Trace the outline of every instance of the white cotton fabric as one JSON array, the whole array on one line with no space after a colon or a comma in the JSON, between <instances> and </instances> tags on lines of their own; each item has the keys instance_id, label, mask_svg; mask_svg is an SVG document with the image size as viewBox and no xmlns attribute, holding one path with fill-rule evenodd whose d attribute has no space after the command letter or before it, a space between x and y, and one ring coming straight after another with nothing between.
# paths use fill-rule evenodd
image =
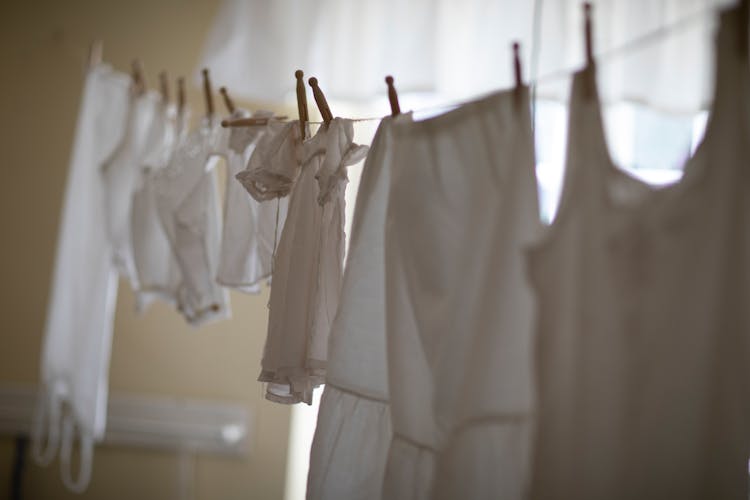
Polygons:
<instances>
[{"instance_id":1,"label":"white cotton fabric","mask_svg":"<svg viewBox=\"0 0 750 500\"><path fill-rule=\"evenodd\" d=\"M221 218L215 172L215 166L219 158L212 153L219 149L220 132L218 126L209 120L204 120L202 124L180 142L168 166L161 171L157 181L157 206L162 223L179 266L182 280L177 293L178 308L188 323L195 326L226 318L230 314L228 291L221 287L215 280L219 256L221 232Z\"/></svg>"},{"instance_id":2,"label":"white cotton fabric","mask_svg":"<svg viewBox=\"0 0 750 500\"><path fill-rule=\"evenodd\" d=\"M605 144L593 67L576 75L572 93L566 178L560 209L546 239L529 254L530 274L539 299L538 344L539 411L531 499L623 499L745 500L748 494L747 465L750 452L750 320L747 307L750 278L748 185L750 94L747 55L740 55L740 29L748 22L735 10L722 13L717 45L716 93L704 140L686 166L682 181L657 191L625 175L612 164Z\"/></svg>"},{"instance_id":3,"label":"white cotton fabric","mask_svg":"<svg viewBox=\"0 0 750 500\"><path fill-rule=\"evenodd\" d=\"M308 500L328 499L379 500L391 431L388 397L385 320L384 257L385 218L390 178L393 117L387 117L381 123L375 135L360 180L340 300L329 338L327 370L311 452L307 491ZM400 115L396 120L411 120L411 115Z\"/></svg>"},{"instance_id":4,"label":"white cotton fabric","mask_svg":"<svg viewBox=\"0 0 750 500\"><path fill-rule=\"evenodd\" d=\"M133 194L131 218L132 245L133 255L138 284L136 295L136 308L141 313L152 303L158 299L173 305L177 304L177 293L181 280L179 267L158 214L156 180L161 170L167 166L174 151L177 134L176 111L174 107L162 104L153 122L148 134L148 144L142 165L138 185Z\"/></svg>"},{"instance_id":5,"label":"white cotton fabric","mask_svg":"<svg viewBox=\"0 0 750 500\"><path fill-rule=\"evenodd\" d=\"M251 156L245 169L237 174L236 178L255 199L260 202L288 196L299 174L302 150L300 146L304 139L301 135L299 121L283 122L274 119L270 119L266 127L264 136L260 140L253 155ZM305 131L305 137L309 136L309 131Z\"/></svg>"},{"instance_id":6,"label":"white cotton fabric","mask_svg":"<svg viewBox=\"0 0 750 500\"><path fill-rule=\"evenodd\" d=\"M331 323L337 308L343 270L345 187L348 181L345 168L359 161L365 156L367 148L353 143L353 126L350 120L336 118L330 124L322 126L314 137L302 144L297 141L286 141L291 150L282 156L291 160L301 159L301 171L292 191L289 203L288 213L275 258L270 301L269 327L262 362L262 370L258 380L267 383L266 399L289 404L301 402L312 404L312 390L323 382L326 368L328 339ZM289 182L281 176L275 176L283 187ZM298 168L294 164L284 167L288 172ZM300 124L294 123L297 131ZM269 183L271 190L276 187Z\"/></svg>"},{"instance_id":7,"label":"white cotton fabric","mask_svg":"<svg viewBox=\"0 0 750 500\"><path fill-rule=\"evenodd\" d=\"M121 275L128 279L133 290L140 289L133 256L131 224L131 215L133 197L141 172L143 162L148 154L149 141L152 130L152 123L157 116L160 106L158 97L155 93L149 92L142 95L132 95L129 108L125 134L122 141L113 154L102 166L102 176L107 190L105 200L106 226L112 245L114 261Z\"/></svg>"},{"instance_id":8,"label":"white cotton fabric","mask_svg":"<svg viewBox=\"0 0 750 500\"><path fill-rule=\"evenodd\" d=\"M105 429L108 388L108 374L117 286L117 272L112 261L112 247L106 229L105 205L107 189L102 180L100 166L116 147L124 133L128 103L129 78L102 64L89 70L85 80L68 175L59 233L41 356L41 388L32 430L34 456L41 464L48 464L55 458L62 436L61 465L63 482L70 489L80 492L86 488L90 479L94 442L102 439ZM70 468L71 448L74 430L78 431L81 454L78 477L74 479Z\"/></svg>"},{"instance_id":9,"label":"white cotton fabric","mask_svg":"<svg viewBox=\"0 0 750 500\"><path fill-rule=\"evenodd\" d=\"M539 224L528 94L524 89L499 92L429 120L395 124L392 174L385 235L385 266L388 375L393 432L382 492L383 499L471 498L476 499L520 499L524 496L527 479L534 397L531 360L533 299L525 278L524 248L538 236Z\"/></svg>"},{"instance_id":10,"label":"white cotton fabric","mask_svg":"<svg viewBox=\"0 0 750 500\"><path fill-rule=\"evenodd\" d=\"M227 169L222 240L217 280L221 285L249 293L259 293L261 280L270 277L272 264L271 260L274 246L273 237L277 233L275 225L277 210L286 210L286 201L283 208L278 200L260 202L251 197L236 177L244 169L255 151L256 144L265 134L267 126L231 127L227 133L227 143L222 152L226 159ZM256 118L270 118L273 113L260 111L251 115ZM239 118L251 116L248 112L238 109L232 117Z\"/></svg>"}]
</instances>

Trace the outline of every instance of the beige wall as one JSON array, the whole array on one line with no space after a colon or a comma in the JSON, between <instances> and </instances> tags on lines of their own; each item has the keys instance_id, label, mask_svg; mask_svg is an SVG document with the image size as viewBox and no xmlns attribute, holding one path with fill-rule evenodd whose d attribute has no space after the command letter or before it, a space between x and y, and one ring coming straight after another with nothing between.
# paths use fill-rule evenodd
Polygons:
<instances>
[{"instance_id":1,"label":"beige wall","mask_svg":"<svg viewBox=\"0 0 750 500\"><path fill-rule=\"evenodd\" d=\"M82 67L89 42L97 37L103 39L105 60L126 71L133 56L139 56L145 64L152 86L160 69L167 69L171 75L190 75L199 56L202 42L218 5L218 0L104 1L51 1L1 2L0 7L0 115L2 131L0 135L2 248L0 255L2 338L0 345L0 383L35 383L38 379L38 360L61 204L82 81ZM196 499L275 499L283 497L289 409L262 400L262 390L256 379L265 332L267 289L261 296L232 295L233 320L191 330L170 308L159 304L142 317L135 316L133 296L126 285L120 286L110 378L110 390L245 402L253 415L252 447L247 461L198 456L195 463L194 490ZM77 498L138 499L177 498L180 466L176 456L165 453L101 447L96 450L92 483L87 493ZM29 462L24 481L26 498L47 499L74 497L64 491L58 478L57 462L44 470ZM0 496L8 490L12 442L3 437L0 441ZM189 97L195 109L202 110L200 89L189 87Z\"/></svg>"}]
</instances>

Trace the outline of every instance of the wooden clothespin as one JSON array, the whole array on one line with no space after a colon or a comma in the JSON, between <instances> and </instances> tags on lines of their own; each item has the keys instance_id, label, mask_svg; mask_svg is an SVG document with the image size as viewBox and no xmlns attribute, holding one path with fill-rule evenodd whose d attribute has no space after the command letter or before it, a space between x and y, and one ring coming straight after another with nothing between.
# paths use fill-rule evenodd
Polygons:
<instances>
[{"instance_id":1,"label":"wooden clothespin","mask_svg":"<svg viewBox=\"0 0 750 500\"><path fill-rule=\"evenodd\" d=\"M206 107L206 116L210 119L212 119L214 112L214 107L212 91L211 83L208 69L203 69L202 71L204 91L204 95Z\"/></svg>"},{"instance_id":2,"label":"wooden clothespin","mask_svg":"<svg viewBox=\"0 0 750 500\"><path fill-rule=\"evenodd\" d=\"M385 82L388 88L388 97L391 109L392 116L396 116L401 113L400 108L397 92L394 86L394 80L392 76L389 75L385 77Z\"/></svg>"},{"instance_id":3,"label":"wooden clothespin","mask_svg":"<svg viewBox=\"0 0 750 500\"><path fill-rule=\"evenodd\" d=\"M584 14L584 31L585 43L586 65L591 66L594 62L592 36L592 25L591 16L592 6L590 2L586 2L583 4Z\"/></svg>"},{"instance_id":4,"label":"wooden clothespin","mask_svg":"<svg viewBox=\"0 0 750 500\"><path fill-rule=\"evenodd\" d=\"M236 108L227 91L226 87L221 87L219 90L223 98L227 110L230 115L234 113Z\"/></svg>"},{"instance_id":5,"label":"wooden clothespin","mask_svg":"<svg viewBox=\"0 0 750 500\"><path fill-rule=\"evenodd\" d=\"M304 74L302 70L295 70L296 86L296 93L300 126L301 136L304 140L306 133L307 128L306 125L309 119L306 95L306 91L303 78Z\"/></svg>"},{"instance_id":6,"label":"wooden clothespin","mask_svg":"<svg viewBox=\"0 0 750 500\"><path fill-rule=\"evenodd\" d=\"M163 104L168 104L170 99L169 88L168 75L166 71L159 72L160 91Z\"/></svg>"},{"instance_id":7,"label":"wooden clothespin","mask_svg":"<svg viewBox=\"0 0 750 500\"><path fill-rule=\"evenodd\" d=\"M147 85L144 74L143 65L139 59L134 59L131 65L133 83L136 95L142 95L147 90Z\"/></svg>"},{"instance_id":8,"label":"wooden clothespin","mask_svg":"<svg viewBox=\"0 0 750 500\"><path fill-rule=\"evenodd\" d=\"M92 68L98 65L102 62L103 54L103 42L99 39L95 39L91 44L89 49L88 62L88 67Z\"/></svg>"},{"instance_id":9,"label":"wooden clothespin","mask_svg":"<svg viewBox=\"0 0 750 500\"><path fill-rule=\"evenodd\" d=\"M516 106L519 106L522 102L523 79L522 72L522 67L520 57L520 44L517 42L512 43L514 77L515 81L514 96L514 102Z\"/></svg>"},{"instance_id":10,"label":"wooden clothespin","mask_svg":"<svg viewBox=\"0 0 750 500\"><path fill-rule=\"evenodd\" d=\"M308 81L309 85L311 86L313 91L313 95L315 100L324 122L327 126L333 119L333 117L329 107L326 99L322 91L319 86L317 78L311 77Z\"/></svg>"},{"instance_id":11,"label":"wooden clothespin","mask_svg":"<svg viewBox=\"0 0 750 500\"><path fill-rule=\"evenodd\" d=\"M180 76L177 80L177 106L178 116L182 117L184 114L186 103L185 78Z\"/></svg>"},{"instance_id":12,"label":"wooden clothespin","mask_svg":"<svg viewBox=\"0 0 750 500\"><path fill-rule=\"evenodd\" d=\"M515 85L516 89L522 88L523 84L522 69L520 57L520 44L517 42L512 43L514 75L515 79Z\"/></svg>"}]
</instances>

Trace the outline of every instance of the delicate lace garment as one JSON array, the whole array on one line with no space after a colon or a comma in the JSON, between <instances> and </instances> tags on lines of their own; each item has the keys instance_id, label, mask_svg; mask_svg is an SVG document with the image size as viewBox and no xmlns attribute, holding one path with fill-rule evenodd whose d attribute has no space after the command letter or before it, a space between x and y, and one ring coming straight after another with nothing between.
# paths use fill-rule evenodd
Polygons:
<instances>
[{"instance_id":1,"label":"delicate lace garment","mask_svg":"<svg viewBox=\"0 0 750 500\"><path fill-rule=\"evenodd\" d=\"M302 168L290 198L287 218L276 255L271 292L269 326L259 380L268 383L266 397L271 400L283 403L312 402L312 389L323 382L326 368L328 337L332 320L337 308L341 283L344 247L344 188L349 179L339 173L347 164L338 162L324 172L321 168L328 154L349 162L358 162L366 153L366 149L351 143L351 121L337 118L327 126L322 126L313 138L303 144L295 144L289 148L301 153ZM330 195L324 204L319 204L318 174L325 185L330 187ZM287 152L280 155L292 161L296 157ZM298 167L291 165L282 168L288 172L295 171ZM338 183L330 182L328 176L336 176ZM356 150L357 154L346 154Z\"/></svg>"},{"instance_id":2,"label":"delicate lace garment","mask_svg":"<svg viewBox=\"0 0 750 500\"><path fill-rule=\"evenodd\" d=\"M265 134L260 140L245 169L235 176L253 197L260 202L289 195L299 174L303 151L299 125L299 121L283 122L271 119L266 126Z\"/></svg>"},{"instance_id":3,"label":"delicate lace garment","mask_svg":"<svg viewBox=\"0 0 750 500\"><path fill-rule=\"evenodd\" d=\"M157 181L157 203L161 220L179 266L182 280L177 295L178 308L189 323L197 326L209 321L226 318L230 314L228 292L215 281L219 256L221 232L221 219L214 166L219 158L212 153L220 149L221 132L217 125L204 121L201 126L181 140L169 165L160 172Z\"/></svg>"}]
</instances>

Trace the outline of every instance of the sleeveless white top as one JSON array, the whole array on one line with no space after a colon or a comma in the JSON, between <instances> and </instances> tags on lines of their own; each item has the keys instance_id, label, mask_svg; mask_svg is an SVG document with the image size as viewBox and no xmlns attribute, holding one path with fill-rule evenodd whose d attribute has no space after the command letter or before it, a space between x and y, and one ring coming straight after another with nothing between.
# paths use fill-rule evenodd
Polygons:
<instances>
[{"instance_id":1,"label":"sleeveless white top","mask_svg":"<svg viewBox=\"0 0 750 500\"><path fill-rule=\"evenodd\" d=\"M385 248L388 373L393 434L384 481L383 499L455 498L521 499L526 480L533 403L531 354L532 296L526 282L523 250L540 231L528 97L526 88L496 93L426 121L395 124L391 188L387 215Z\"/></svg>"},{"instance_id":2,"label":"sleeveless white top","mask_svg":"<svg viewBox=\"0 0 750 500\"><path fill-rule=\"evenodd\" d=\"M714 103L704 141L686 167L682 182L656 191L614 168L605 144L593 67L576 74L571 99L567 169L560 210L545 240L529 254L530 273L539 299L538 344L539 409L531 490L531 499L672 499L747 499L747 461L750 454L750 333L747 302L750 279L750 231L748 186L750 93L747 57L739 54L739 28L744 21L736 10L722 13L717 45L717 66Z\"/></svg>"}]
</instances>

